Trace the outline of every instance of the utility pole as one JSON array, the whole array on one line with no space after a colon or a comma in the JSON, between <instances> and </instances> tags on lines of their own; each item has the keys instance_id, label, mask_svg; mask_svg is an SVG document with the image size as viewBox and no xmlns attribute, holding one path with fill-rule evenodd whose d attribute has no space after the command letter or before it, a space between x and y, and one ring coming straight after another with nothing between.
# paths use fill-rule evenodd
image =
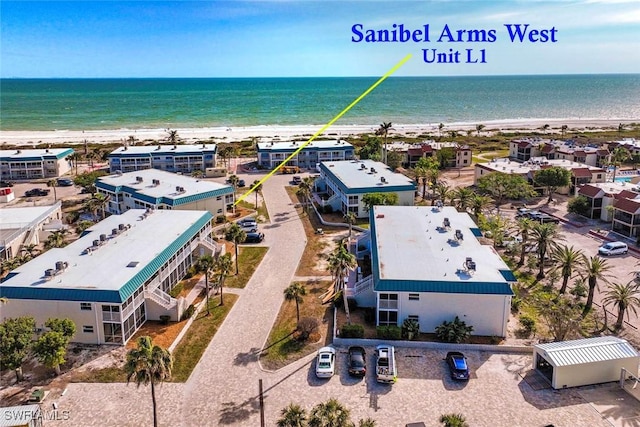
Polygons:
<instances>
[{"instance_id":1,"label":"utility pole","mask_svg":"<svg viewBox=\"0 0 640 427\"><path fill-rule=\"evenodd\" d=\"M260 423L261 427L265 427L264 407L263 390L263 386L262 379L259 379L259 396L260 416Z\"/></svg>"}]
</instances>

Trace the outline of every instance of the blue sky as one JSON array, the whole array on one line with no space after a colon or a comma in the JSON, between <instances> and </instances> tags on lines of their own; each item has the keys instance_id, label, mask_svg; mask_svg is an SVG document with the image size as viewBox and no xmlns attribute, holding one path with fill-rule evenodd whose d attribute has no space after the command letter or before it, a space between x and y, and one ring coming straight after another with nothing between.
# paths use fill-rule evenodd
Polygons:
<instances>
[{"instance_id":1,"label":"blue sky","mask_svg":"<svg viewBox=\"0 0 640 427\"><path fill-rule=\"evenodd\" d=\"M606 73L639 73L640 66L640 2L627 0L541 1L427 1L396 2L376 1L295 1L225 2L211 1L177 2L160 1L54 2L9 1L1 0L0 77L216 77L377 76L383 74L408 53L414 56L396 75L430 76L435 75L468 75ZM351 41L353 24L361 24L367 29L391 29L394 23L415 30L428 23L430 30L430 43L355 43ZM487 64L444 63L430 65L424 62L422 49L437 49L438 53L468 49L485 49ZM556 29L558 42L554 43L511 43L504 24L529 24L532 29ZM435 43L445 24L452 30L496 30L495 43Z\"/></svg>"}]
</instances>

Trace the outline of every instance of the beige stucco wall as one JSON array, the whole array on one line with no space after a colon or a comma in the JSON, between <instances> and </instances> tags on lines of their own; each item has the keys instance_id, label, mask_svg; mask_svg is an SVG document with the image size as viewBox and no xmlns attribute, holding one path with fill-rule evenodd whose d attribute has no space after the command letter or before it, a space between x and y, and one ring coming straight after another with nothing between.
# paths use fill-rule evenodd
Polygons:
<instances>
[{"instance_id":1,"label":"beige stucco wall","mask_svg":"<svg viewBox=\"0 0 640 427\"><path fill-rule=\"evenodd\" d=\"M420 331L431 333L444 321L452 321L456 315L469 326L473 326L473 335L494 336L505 336L511 301L511 296L497 295L456 294L430 293L419 293L419 301L409 300L409 293L400 293L398 297L398 320L399 326L410 315L419 315Z\"/></svg>"},{"instance_id":2,"label":"beige stucco wall","mask_svg":"<svg viewBox=\"0 0 640 427\"><path fill-rule=\"evenodd\" d=\"M0 320L11 318L26 316L30 316L34 318L37 326L35 327L45 329L44 324L49 318L69 318L76 324L76 334L71 341L88 344L99 344L104 342L103 336L101 314L101 303L92 303L92 310L80 310L80 302L40 300L29 300L11 299L7 304L3 304L0 313ZM94 333L83 333L83 326L94 326Z\"/></svg>"}]
</instances>

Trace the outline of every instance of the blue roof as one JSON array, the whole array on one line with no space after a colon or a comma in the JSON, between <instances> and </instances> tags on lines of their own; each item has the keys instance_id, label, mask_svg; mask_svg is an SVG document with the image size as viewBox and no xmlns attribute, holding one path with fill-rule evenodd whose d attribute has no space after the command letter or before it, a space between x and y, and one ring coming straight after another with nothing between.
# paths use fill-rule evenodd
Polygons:
<instances>
[{"instance_id":1,"label":"blue roof","mask_svg":"<svg viewBox=\"0 0 640 427\"><path fill-rule=\"evenodd\" d=\"M473 282L467 281L463 282L443 281L423 281L401 280L388 280L384 279L375 281L374 290L378 292L417 292L463 294L507 295L513 295L510 285L505 282Z\"/></svg>"},{"instance_id":2,"label":"blue roof","mask_svg":"<svg viewBox=\"0 0 640 427\"><path fill-rule=\"evenodd\" d=\"M132 198L156 205L164 204L170 206L178 206L209 198L221 196L229 194L233 194L233 187L229 186L222 187L218 189L194 194L189 194L182 197L179 196L173 197L164 196L160 197L155 197L145 194L140 193L138 189L124 185L116 186L97 180L95 184L97 188L116 193L124 192L130 194Z\"/></svg>"}]
</instances>

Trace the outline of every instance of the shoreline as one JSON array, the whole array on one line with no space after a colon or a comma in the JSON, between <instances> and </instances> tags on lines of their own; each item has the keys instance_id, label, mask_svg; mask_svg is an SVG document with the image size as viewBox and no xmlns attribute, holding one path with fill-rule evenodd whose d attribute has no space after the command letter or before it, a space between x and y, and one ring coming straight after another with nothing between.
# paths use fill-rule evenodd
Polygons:
<instances>
[{"instance_id":1,"label":"shoreline","mask_svg":"<svg viewBox=\"0 0 640 427\"><path fill-rule=\"evenodd\" d=\"M148 140L160 141L166 139L167 133L165 129L143 129L79 130L24 131L0 131L0 144L11 146L15 145L62 144L82 144L84 140L93 144L102 144L121 143L133 135L139 143ZM516 132L529 132L534 130L552 135L561 133L561 127L566 124L568 133L584 130L593 132L617 130L619 124L627 125L640 121L629 119L612 119L590 118L550 119L517 119L482 121L475 123L462 122L443 123L442 135L446 135L448 131L464 132L471 130L475 132L477 123L485 126L481 132L485 136L499 131ZM235 142L257 138L264 141L279 140L287 140L291 138L309 138L321 129L324 125L270 125L235 127L171 128L178 132L178 136L187 144L197 141L209 141L213 143ZM358 135L374 133L379 125L332 125L318 139L346 138ZM427 134L434 137L439 135L438 122L424 124L393 124L390 136L399 136L416 137ZM550 126L546 133L539 129L546 124Z\"/></svg>"}]
</instances>

